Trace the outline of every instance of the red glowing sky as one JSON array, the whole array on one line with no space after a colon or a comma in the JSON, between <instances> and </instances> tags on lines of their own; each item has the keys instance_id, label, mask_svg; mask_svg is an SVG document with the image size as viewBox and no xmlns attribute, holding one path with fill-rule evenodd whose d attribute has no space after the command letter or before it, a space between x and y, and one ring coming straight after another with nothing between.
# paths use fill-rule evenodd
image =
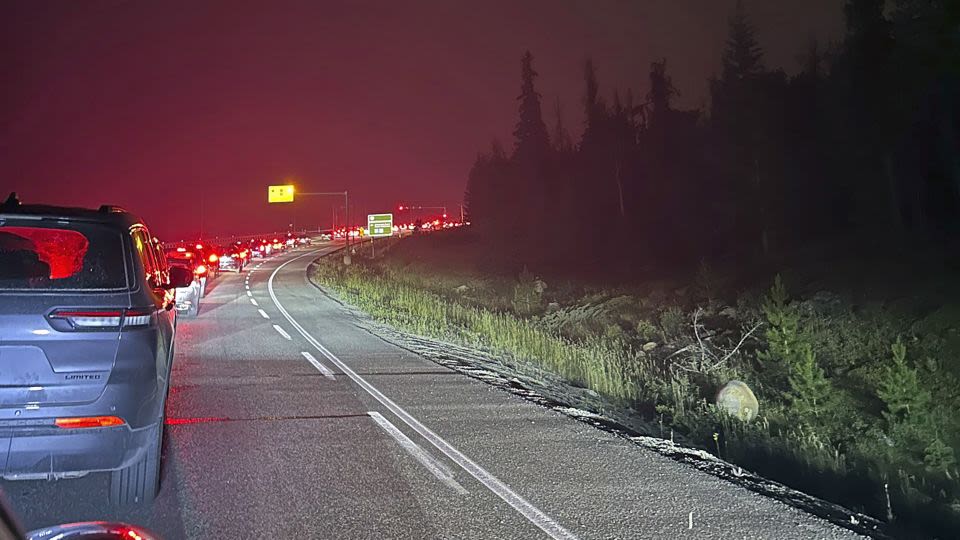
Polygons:
<instances>
[{"instance_id":1,"label":"red glowing sky","mask_svg":"<svg viewBox=\"0 0 960 540\"><path fill-rule=\"evenodd\" d=\"M575 134L579 127L582 61L592 55L605 93L631 86L637 96L645 95L649 62L665 56L684 107L705 106L707 77L716 71L733 0L621 1L608 0L386 1L66 1L24 0L0 6L0 64L4 79L0 95L0 192L18 191L25 202L91 206L107 203L124 205L142 215L159 236L172 239L195 235L201 224L207 232L219 234L283 229L295 218L298 225L328 226L335 199L304 199L292 207L266 207L266 186L293 177L303 191L350 191L357 213L388 210L402 202L455 207L461 198L467 172L475 156L496 137L509 143L519 87L519 58L526 48L533 52L548 124L554 123L553 102L561 99L566 123ZM835 40L842 28L841 3L834 0L771 2L756 0L745 3L757 26L768 64L794 71L810 37Z\"/></svg>"}]
</instances>

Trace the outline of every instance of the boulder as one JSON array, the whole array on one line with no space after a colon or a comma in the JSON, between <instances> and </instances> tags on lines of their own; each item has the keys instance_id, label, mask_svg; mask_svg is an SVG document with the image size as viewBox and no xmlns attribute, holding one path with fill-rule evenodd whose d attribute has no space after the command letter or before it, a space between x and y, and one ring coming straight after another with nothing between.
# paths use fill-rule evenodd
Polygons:
<instances>
[{"instance_id":1,"label":"boulder","mask_svg":"<svg viewBox=\"0 0 960 540\"><path fill-rule=\"evenodd\" d=\"M759 404L757 398L749 387L744 382L737 380L731 380L720 389L716 398L716 405L731 415L743 421L748 422L754 419L758 415Z\"/></svg>"},{"instance_id":2,"label":"boulder","mask_svg":"<svg viewBox=\"0 0 960 540\"><path fill-rule=\"evenodd\" d=\"M649 352L655 349L659 345L655 342L651 341L646 343L642 346L642 350L645 352Z\"/></svg>"}]
</instances>

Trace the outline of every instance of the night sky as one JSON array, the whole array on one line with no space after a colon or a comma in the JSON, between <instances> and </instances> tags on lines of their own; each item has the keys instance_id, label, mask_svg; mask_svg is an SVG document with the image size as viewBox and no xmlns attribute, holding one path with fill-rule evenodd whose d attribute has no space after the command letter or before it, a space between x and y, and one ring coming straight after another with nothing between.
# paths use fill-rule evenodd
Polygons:
<instances>
[{"instance_id":1,"label":"night sky","mask_svg":"<svg viewBox=\"0 0 960 540\"><path fill-rule=\"evenodd\" d=\"M461 199L468 169L476 155L496 136L509 145L516 112L521 53L528 48L534 55L547 123L554 124L553 103L562 100L565 122L575 137L581 126L582 61L589 54L594 60L604 95L631 86L638 98L646 93L649 62L665 56L683 107L705 107L708 75L716 73L733 0L564 1L560 0L434 1L87 1L4 0L0 6L0 192L18 191L25 202L91 206L107 203L123 205L143 216L160 237L171 240L197 234L202 206L205 232L216 234L284 229L295 217L298 225L328 226L334 199L304 199L294 207L267 207L266 186L293 177L302 191L349 191L359 213L389 210L401 202L455 207ZM843 29L841 0L755 1L745 2L766 52L767 63L793 73L810 38L836 39Z\"/></svg>"}]
</instances>

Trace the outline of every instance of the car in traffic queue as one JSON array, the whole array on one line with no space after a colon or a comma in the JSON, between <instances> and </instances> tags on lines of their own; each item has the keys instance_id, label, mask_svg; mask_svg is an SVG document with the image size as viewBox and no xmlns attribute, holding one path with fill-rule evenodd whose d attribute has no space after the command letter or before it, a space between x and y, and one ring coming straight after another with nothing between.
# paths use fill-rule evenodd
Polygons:
<instances>
[{"instance_id":1,"label":"car in traffic queue","mask_svg":"<svg viewBox=\"0 0 960 540\"><path fill-rule=\"evenodd\" d=\"M207 266L199 257L198 252L190 251L183 247L166 250L166 260L169 265L187 270L192 277L190 282L175 289L175 309L189 318L196 318L199 314L202 298L205 297L208 278L208 271Z\"/></svg>"},{"instance_id":2,"label":"car in traffic queue","mask_svg":"<svg viewBox=\"0 0 960 540\"><path fill-rule=\"evenodd\" d=\"M142 220L118 207L106 206L95 209L21 204L14 193L0 205L0 422L4 440L0 473L5 480L56 480L82 477L92 473L110 473L106 499L118 505L152 502L158 490L165 409L173 358L176 326L173 290L192 281L191 273L168 265L159 245Z\"/></svg>"},{"instance_id":3,"label":"car in traffic queue","mask_svg":"<svg viewBox=\"0 0 960 540\"><path fill-rule=\"evenodd\" d=\"M198 258L207 269L207 277L211 278L215 278L219 276L219 258L222 252L222 248L205 242L198 242L192 245L182 246L186 249L195 253Z\"/></svg>"},{"instance_id":4,"label":"car in traffic queue","mask_svg":"<svg viewBox=\"0 0 960 540\"><path fill-rule=\"evenodd\" d=\"M234 271L238 273L242 272L250 252L243 243L238 241L223 248L219 257L219 269L222 271Z\"/></svg>"}]
</instances>

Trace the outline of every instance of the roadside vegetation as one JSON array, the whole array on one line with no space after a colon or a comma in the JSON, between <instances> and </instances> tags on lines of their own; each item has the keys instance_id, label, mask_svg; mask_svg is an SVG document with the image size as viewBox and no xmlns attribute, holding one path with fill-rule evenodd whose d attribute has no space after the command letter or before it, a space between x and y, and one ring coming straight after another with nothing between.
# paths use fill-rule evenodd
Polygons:
<instances>
[{"instance_id":1,"label":"roadside vegetation","mask_svg":"<svg viewBox=\"0 0 960 540\"><path fill-rule=\"evenodd\" d=\"M316 268L315 280L377 319L408 332L494 352L511 362L530 363L557 374L573 385L589 388L702 448L772 479L885 520L912 534L940 535L960 525L960 366L960 314L951 272L938 267L912 277L910 293L897 292L903 277L891 262L866 261L854 254L833 261L826 273L787 267L760 280L762 286L744 287L733 284L728 274L704 264L682 279L635 281L614 289L578 279L546 278L525 269L514 275L479 271L491 258L468 230L402 240L377 259L358 257L346 268L335 258L323 259ZM718 390L731 380L745 381L759 400L759 415L735 417L715 405ZM840 293L823 287L842 284L861 271L859 265L872 265L874 279Z\"/></svg>"}]
</instances>

